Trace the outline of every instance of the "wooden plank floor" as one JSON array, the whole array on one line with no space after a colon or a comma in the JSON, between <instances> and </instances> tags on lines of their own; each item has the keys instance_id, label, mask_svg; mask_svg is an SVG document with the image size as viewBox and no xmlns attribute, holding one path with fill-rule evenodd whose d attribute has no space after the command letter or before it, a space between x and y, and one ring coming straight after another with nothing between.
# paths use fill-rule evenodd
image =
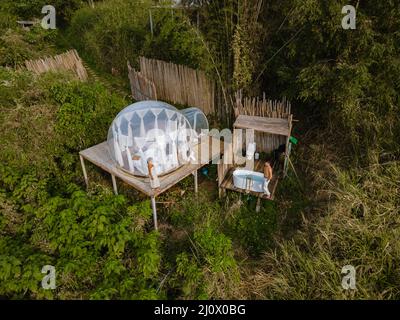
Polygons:
<instances>
[{"instance_id":1,"label":"wooden plank floor","mask_svg":"<svg viewBox=\"0 0 400 320\"><path fill-rule=\"evenodd\" d=\"M225 189L231 190L242 193L253 195L253 196L268 200L273 200L278 182L279 178L279 174L274 173L273 178L269 184L268 188L271 194L270 197L263 193L246 190L235 187L233 181L233 171L239 167L231 168L227 173L222 183L221 182L220 188ZM263 172L264 161L256 160L255 165L254 171Z\"/></svg>"},{"instance_id":2,"label":"wooden plank floor","mask_svg":"<svg viewBox=\"0 0 400 320\"><path fill-rule=\"evenodd\" d=\"M106 141L84 150L79 153L84 159L94 164L110 174L115 176L136 189L149 196L156 196L164 192L188 176L208 163L189 164L181 166L181 167L170 173L159 177L160 185L160 189L152 189L150 186L150 182L148 177L141 177L132 175L117 168L109 153L107 143ZM221 152L220 147L211 149L212 143L210 143L209 147L208 162L220 156ZM202 144L198 144L194 149L197 159L201 159L201 152ZM215 145L220 144L220 140L210 137L210 142L215 139Z\"/></svg>"}]
</instances>

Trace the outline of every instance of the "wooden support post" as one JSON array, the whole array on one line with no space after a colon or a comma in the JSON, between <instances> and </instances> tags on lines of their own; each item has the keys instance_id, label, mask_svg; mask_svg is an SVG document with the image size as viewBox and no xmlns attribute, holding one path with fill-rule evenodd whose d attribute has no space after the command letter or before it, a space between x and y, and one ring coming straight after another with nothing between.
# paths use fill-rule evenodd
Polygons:
<instances>
[{"instance_id":1,"label":"wooden support post","mask_svg":"<svg viewBox=\"0 0 400 320\"><path fill-rule=\"evenodd\" d=\"M115 195L118 195L117 185L116 183L116 179L114 175L112 174L111 173L112 180L113 188Z\"/></svg>"},{"instance_id":2,"label":"wooden support post","mask_svg":"<svg viewBox=\"0 0 400 320\"><path fill-rule=\"evenodd\" d=\"M153 214L154 226L155 230L159 230L158 229L157 215L156 204L155 197L153 196L151 196L151 202Z\"/></svg>"},{"instance_id":3,"label":"wooden support post","mask_svg":"<svg viewBox=\"0 0 400 320\"><path fill-rule=\"evenodd\" d=\"M88 188L88 178L85 165L84 159L82 155L80 155L80 160L83 172L86 185Z\"/></svg>"},{"instance_id":4,"label":"wooden support post","mask_svg":"<svg viewBox=\"0 0 400 320\"><path fill-rule=\"evenodd\" d=\"M195 193L198 193L198 175L197 170L193 172L194 178L194 187Z\"/></svg>"},{"instance_id":5,"label":"wooden support post","mask_svg":"<svg viewBox=\"0 0 400 320\"><path fill-rule=\"evenodd\" d=\"M261 199L262 198L258 197L256 207L256 211L257 213L260 212L261 204Z\"/></svg>"}]
</instances>

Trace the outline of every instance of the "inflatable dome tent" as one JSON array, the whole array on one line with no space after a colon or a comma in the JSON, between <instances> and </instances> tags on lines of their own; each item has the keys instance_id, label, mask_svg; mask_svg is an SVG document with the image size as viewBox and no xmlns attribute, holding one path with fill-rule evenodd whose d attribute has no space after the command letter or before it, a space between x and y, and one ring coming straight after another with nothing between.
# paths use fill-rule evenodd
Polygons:
<instances>
[{"instance_id":1,"label":"inflatable dome tent","mask_svg":"<svg viewBox=\"0 0 400 320\"><path fill-rule=\"evenodd\" d=\"M107 141L111 157L119 168L131 174L139 176L148 176L147 160L152 159L156 172L160 176L175 170L185 163L194 160L193 144L198 143L203 129L209 129L207 118L201 110L196 108L189 108L180 111L169 104L159 101L142 101L130 105L121 111L113 121L109 129Z\"/></svg>"}]
</instances>

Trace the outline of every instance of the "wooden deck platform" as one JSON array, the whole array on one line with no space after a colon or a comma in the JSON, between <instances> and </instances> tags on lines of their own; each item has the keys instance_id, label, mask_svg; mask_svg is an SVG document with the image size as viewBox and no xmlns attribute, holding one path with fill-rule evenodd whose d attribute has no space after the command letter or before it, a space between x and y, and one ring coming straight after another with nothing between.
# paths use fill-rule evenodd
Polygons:
<instances>
[{"instance_id":1,"label":"wooden deck platform","mask_svg":"<svg viewBox=\"0 0 400 320\"><path fill-rule=\"evenodd\" d=\"M270 198L266 194L238 188L234 186L233 179L233 171L239 167L233 167L227 172L225 177L223 181L220 185L219 188L227 190L230 190L238 192L252 195L258 198L269 200L273 200L278 182L279 178L279 174L274 173L273 178L269 184L268 188L271 194ZM263 172L264 161L256 160L254 163L254 171Z\"/></svg>"},{"instance_id":2,"label":"wooden deck platform","mask_svg":"<svg viewBox=\"0 0 400 320\"><path fill-rule=\"evenodd\" d=\"M114 176L113 180L117 177L129 185L149 196L156 196L166 191L174 185L207 164L210 161L220 156L221 154L220 148L212 150L210 144L208 162L206 163L190 164L184 165L170 173L159 177L160 185L160 189L151 189L148 177L143 177L135 176L125 172L117 167L109 154L107 142L103 142L99 144L84 150L79 153L81 158L82 167L85 168L83 160L86 160L94 164ZM198 160L201 156L201 144L198 144L194 151ZM219 140L210 137L210 142L215 139L215 143L221 144ZM84 173L86 184L88 181L87 175L84 168Z\"/></svg>"},{"instance_id":3,"label":"wooden deck platform","mask_svg":"<svg viewBox=\"0 0 400 320\"><path fill-rule=\"evenodd\" d=\"M118 194L116 179L117 177L134 188L150 197L152 205L155 229L157 229L157 218L155 197L161 194L191 174L194 176L195 188L195 192L198 192L197 175L197 170L206 165L211 161L215 159L219 159L221 155L221 148L223 143L218 139L209 136L208 155L202 155L200 150L207 150L207 141L205 140L194 147L196 159L206 159L196 164L188 164L184 165L170 173L159 177L160 184L160 188L156 189L151 188L149 178L131 175L118 168L109 154L107 142L103 142L80 152L79 154L86 185L88 185L88 177L85 164L85 160L90 162L99 167L110 174L112 179L113 187L115 194Z\"/></svg>"}]
</instances>

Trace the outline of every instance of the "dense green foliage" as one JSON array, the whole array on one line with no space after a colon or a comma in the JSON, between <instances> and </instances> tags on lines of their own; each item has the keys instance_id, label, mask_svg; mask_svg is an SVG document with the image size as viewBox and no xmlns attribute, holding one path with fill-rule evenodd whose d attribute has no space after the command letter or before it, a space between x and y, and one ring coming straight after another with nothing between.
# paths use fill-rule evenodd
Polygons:
<instances>
[{"instance_id":1,"label":"dense green foliage","mask_svg":"<svg viewBox=\"0 0 400 320\"><path fill-rule=\"evenodd\" d=\"M191 29L186 17L178 12L171 13L169 10L151 9L151 13L153 25L153 36L150 31L150 17L149 12L151 5L151 1L132 1L112 0L96 5L95 9L88 7L80 9L75 13L68 31L71 42L78 49L98 68L108 72L115 68L122 76L126 74L128 60L133 65L137 65L139 56L143 55L152 58L156 58L197 67L204 59L205 53L197 36Z\"/></svg>"},{"instance_id":2,"label":"dense green foliage","mask_svg":"<svg viewBox=\"0 0 400 320\"><path fill-rule=\"evenodd\" d=\"M29 73L8 71L2 68L1 73L2 81L10 81L0 89L3 104L1 111L2 119L1 142L2 148L0 174L1 206L2 210L1 223L1 284L0 295L7 297L110 298L153 298L157 296L152 284L158 272L160 257L157 233L144 231L144 224L152 216L148 202L132 205L122 196L115 197L105 188L98 188L88 195L78 185L78 150L104 140L103 136L114 116L125 104L123 100L111 95L98 84L83 84L70 79L68 75L48 75L35 79ZM40 288L38 280L42 278L41 267L49 263L56 267L60 290L51 293ZM10 94L20 93L17 100Z\"/></svg>"},{"instance_id":3,"label":"dense green foliage","mask_svg":"<svg viewBox=\"0 0 400 320\"><path fill-rule=\"evenodd\" d=\"M344 4L340 1L281 1L268 4L265 8L266 12L272 12L280 17L276 23L287 18L277 33L272 34L270 44L265 50L267 56L283 47L281 54L265 61L265 83L270 90L305 102L308 107L319 113L325 124L331 125L334 135L342 140L344 152L351 152L352 161L360 161L365 164L388 152L398 156L400 151L399 138L399 96L400 84L399 80L400 66L399 54L400 40L400 1L391 1L378 4L368 0L358 7L356 30L344 30L341 26L341 9ZM278 29L278 25L273 25L273 30Z\"/></svg>"},{"instance_id":4,"label":"dense green foliage","mask_svg":"<svg viewBox=\"0 0 400 320\"><path fill-rule=\"evenodd\" d=\"M1 138L2 148L2 162L14 166L20 170L25 169L34 170L41 176L55 175L59 179L75 174L74 166L78 158L77 153L85 147L101 142L108 127L115 115L126 103L123 99L114 96L98 84L84 84L68 79L69 75L45 75L37 79L25 72L14 72L2 68L0 74L4 84L0 93L2 97L2 134Z\"/></svg>"},{"instance_id":5,"label":"dense green foliage","mask_svg":"<svg viewBox=\"0 0 400 320\"><path fill-rule=\"evenodd\" d=\"M46 191L46 184L39 182L33 175L16 176L2 170L2 208L4 212L1 221L2 230L0 263L1 269L1 282L0 293L3 297L24 298L32 298L55 297L63 299L80 298L105 299L114 298L153 298L157 297L154 279L158 272L160 257L158 250L158 237L156 233L144 232L142 225L151 215L149 203L145 202L139 205L128 206L125 197L116 197L105 191L90 195L73 185L69 185L63 196L50 196ZM57 291L44 291L39 284L44 275L40 273L42 266L49 264L55 266L57 274ZM39 197L40 204L31 203L34 197Z\"/></svg>"}]
</instances>

